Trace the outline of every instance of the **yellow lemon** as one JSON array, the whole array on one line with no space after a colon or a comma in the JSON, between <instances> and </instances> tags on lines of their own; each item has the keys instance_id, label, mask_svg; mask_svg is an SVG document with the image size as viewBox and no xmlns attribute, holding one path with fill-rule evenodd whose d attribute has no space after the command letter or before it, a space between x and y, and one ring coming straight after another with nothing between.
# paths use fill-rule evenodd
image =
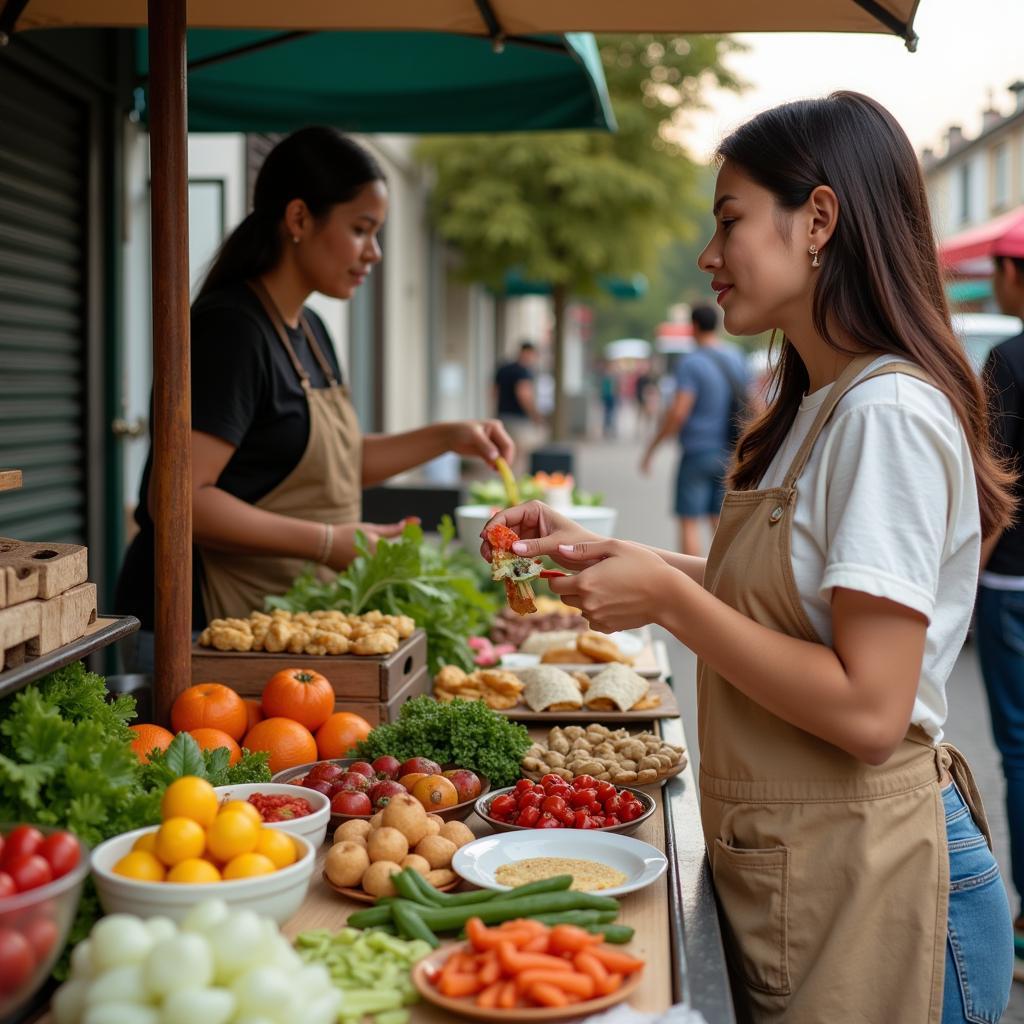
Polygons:
<instances>
[{"instance_id":1,"label":"yellow lemon","mask_svg":"<svg viewBox=\"0 0 1024 1024\"><path fill-rule=\"evenodd\" d=\"M276 869L274 864L266 855L251 852L241 854L230 861L223 870L222 877L226 880L254 877L273 873Z\"/></svg>"},{"instance_id":2,"label":"yellow lemon","mask_svg":"<svg viewBox=\"0 0 1024 1024\"><path fill-rule=\"evenodd\" d=\"M164 820L176 817L188 818L207 828L217 815L218 801L213 787L207 780L193 776L185 776L174 781L165 791L161 804L161 813Z\"/></svg>"},{"instance_id":3,"label":"yellow lemon","mask_svg":"<svg viewBox=\"0 0 1024 1024\"><path fill-rule=\"evenodd\" d=\"M221 881L221 875L218 869L207 860L200 858L189 858L175 865L167 874L166 881L170 883L193 884L213 883Z\"/></svg>"},{"instance_id":4,"label":"yellow lemon","mask_svg":"<svg viewBox=\"0 0 1024 1024\"><path fill-rule=\"evenodd\" d=\"M160 882L164 880L165 874L165 868L153 854L145 851L136 850L129 853L119 860L112 869L114 873L132 879L153 882Z\"/></svg>"},{"instance_id":5,"label":"yellow lemon","mask_svg":"<svg viewBox=\"0 0 1024 1024\"><path fill-rule=\"evenodd\" d=\"M217 815L228 813L242 813L249 817L258 825L262 825L263 821L262 817L259 811L252 803L242 800L233 800L222 804Z\"/></svg>"},{"instance_id":6,"label":"yellow lemon","mask_svg":"<svg viewBox=\"0 0 1024 1024\"><path fill-rule=\"evenodd\" d=\"M172 867L187 859L201 857L206 847L206 836L202 827L195 821L186 817L170 817L161 825L156 834L156 856L168 867Z\"/></svg>"},{"instance_id":7,"label":"yellow lemon","mask_svg":"<svg viewBox=\"0 0 1024 1024\"><path fill-rule=\"evenodd\" d=\"M207 849L214 858L223 862L230 861L239 856L255 850L261 828L247 815L237 812L230 812L218 815L207 831Z\"/></svg>"},{"instance_id":8,"label":"yellow lemon","mask_svg":"<svg viewBox=\"0 0 1024 1024\"><path fill-rule=\"evenodd\" d=\"M155 855L156 851L156 830L144 834L139 836L133 844L132 850L146 852Z\"/></svg>"},{"instance_id":9,"label":"yellow lemon","mask_svg":"<svg viewBox=\"0 0 1024 1024\"><path fill-rule=\"evenodd\" d=\"M287 867L295 862L297 858L295 843L287 833L263 827L260 831L255 851L271 860L278 870Z\"/></svg>"}]
</instances>

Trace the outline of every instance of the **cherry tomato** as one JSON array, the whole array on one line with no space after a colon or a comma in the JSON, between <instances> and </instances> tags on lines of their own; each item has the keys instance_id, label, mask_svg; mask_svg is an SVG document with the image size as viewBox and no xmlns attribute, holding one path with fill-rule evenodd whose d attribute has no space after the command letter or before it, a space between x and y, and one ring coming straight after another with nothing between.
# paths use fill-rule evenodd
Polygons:
<instances>
[{"instance_id":1,"label":"cherry tomato","mask_svg":"<svg viewBox=\"0 0 1024 1024\"><path fill-rule=\"evenodd\" d=\"M576 812L570 807L566 806L565 810L560 815L556 815L565 827L574 827L575 814Z\"/></svg>"},{"instance_id":2,"label":"cherry tomato","mask_svg":"<svg viewBox=\"0 0 1024 1024\"><path fill-rule=\"evenodd\" d=\"M606 820L604 816L600 814L592 814L590 819L592 826L590 827L600 828L604 828L606 824Z\"/></svg>"},{"instance_id":3,"label":"cherry tomato","mask_svg":"<svg viewBox=\"0 0 1024 1024\"><path fill-rule=\"evenodd\" d=\"M569 804L574 808L582 808L590 806L592 802L596 802L596 792L592 788L578 789L571 794Z\"/></svg>"},{"instance_id":4,"label":"cherry tomato","mask_svg":"<svg viewBox=\"0 0 1024 1024\"><path fill-rule=\"evenodd\" d=\"M366 793L350 791L340 791L331 798L331 813L354 816L370 816L373 812L373 807L369 798Z\"/></svg>"},{"instance_id":5,"label":"cherry tomato","mask_svg":"<svg viewBox=\"0 0 1024 1024\"><path fill-rule=\"evenodd\" d=\"M519 814L517 823L522 826L531 828L536 826L541 813L538 807L534 806L522 808Z\"/></svg>"},{"instance_id":6,"label":"cherry tomato","mask_svg":"<svg viewBox=\"0 0 1024 1024\"><path fill-rule=\"evenodd\" d=\"M548 791L552 786L563 785L564 781L561 777L552 773L549 773L544 775L540 781L541 785L545 791Z\"/></svg>"},{"instance_id":7,"label":"cherry tomato","mask_svg":"<svg viewBox=\"0 0 1024 1024\"><path fill-rule=\"evenodd\" d=\"M572 827L579 829L584 829L590 827L591 816L588 810L581 808L573 812L574 817Z\"/></svg>"},{"instance_id":8,"label":"cherry tomato","mask_svg":"<svg viewBox=\"0 0 1024 1024\"><path fill-rule=\"evenodd\" d=\"M52 881L53 874L48 862L38 854L30 854L7 863L7 870L19 892L35 889Z\"/></svg>"},{"instance_id":9,"label":"cherry tomato","mask_svg":"<svg viewBox=\"0 0 1024 1024\"><path fill-rule=\"evenodd\" d=\"M518 802L521 809L530 808L540 808L545 797L541 794L531 791L521 795Z\"/></svg>"},{"instance_id":10,"label":"cherry tomato","mask_svg":"<svg viewBox=\"0 0 1024 1024\"><path fill-rule=\"evenodd\" d=\"M542 797L546 795L546 791L542 784L538 783L533 785L533 792L542 796Z\"/></svg>"},{"instance_id":11,"label":"cherry tomato","mask_svg":"<svg viewBox=\"0 0 1024 1024\"><path fill-rule=\"evenodd\" d=\"M35 964L32 948L28 940L18 932L7 928L0 928L0 995L7 995L19 989L30 977Z\"/></svg>"},{"instance_id":12,"label":"cherry tomato","mask_svg":"<svg viewBox=\"0 0 1024 1024\"><path fill-rule=\"evenodd\" d=\"M607 815L618 815L622 806L622 796L619 794L615 794L604 801L604 810Z\"/></svg>"},{"instance_id":13,"label":"cherry tomato","mask_svg":"<svg viewBox=\"0 0 1024 1024\"><path fill-rule=\"evenodd\" d=\"M571 797L572 791L568 786L563 783L562 785L550 787L547 791L547 796L557 796L567 801Z\"/></svg>"},{"instance_id":14,"label":"cherry tomato","mask_svg":"<svg viewBox=\"0 0 1024 1024\"><path fill-rule=\"evenodd\" d=\"M13 880L9 874L5 871L0 870L0 899L14 895L17 891L16 887Z\"/></svg>"},{"instance_id":15,"label":"cherry tomato","mask_svg":"<svg viewBox=\"0 0 1024 1024\"><path fill-rule=\"evenodd\" d=\"M54 878L59 878L71 871L78 863L80 858L80 846L76 837L67 831L58 831L47 836L37 852L49 863Z\"/></svg>"},{"instance_id":16,"label":"cherry tomato","mask_svg":"<svg viewBox=\"0 0 1024 1024\"><path fill-rule=\"evenodd\" d=\"M534 784L531 780L523 778L517 782L514 788L514 792L517 794L523 794L531 792L533 789Z\"/></svg>"},{"instance_id":17,"label":"cherry tomato","mask_svg":"<svg viewBox=\"0 0 1024 1024\"><path fill-rule=\"evenodd\" d=\"M563 827L561 821L557 818L550 814L544 812L540 817L536 825L537 828L559 828Z\"/></svg>"},{"instance_id":18,"label":"cherry tomato","mask_svg":"<svg viewBox=\"0 0 1024 1024\"><path fill-rule=\"evenodd\" d=\"M585 820L581 827L586 830L598 829L602 827L598 818L589 815Z\"/></svg>"},{"instance_id":19,"label":"cherry tomato","mask_svg":"<svg viewBox=\"0 0 1024 1024\"><path fill-rule=\"evenodd\" d=\"M613 815L608 815L605 819L605 827L611 827L616 826L621 824L621 820L617 816Z\"/></svg>"},{"instance_id":20,"label":"cherry tomato","mask_svg":"<svg viewBox=\"0 0 1024 1024\"><path fill-rule=\"evenodd\" d=\"M638 801L632 800L623 803L619 812L619 816L623 822L629 822L635 820L643 814L643 806Z\"/></svg>"},{"instance_id":21,"label":"cherry tomato","mask_svg":"<svg viewBox=\"0 0 1024 1024\"><path fill-rule=\"evenodd\" d=\"M563 798L556 796L549 796L542 802L542 811L556 817L560 817L566 809L567 805Z\"/></svg>"},{"instance_id":22,"label":"cherry tomato","mask_svg":"<svg viewBox=\"0 0 1024 1024\"><path fill-rule=\"evenodd\" d=\"M495 798L490 805L489 813L494 817L503 820L517 810L517 805L515 797L510 794L502 794Z\"/></svg>"},{"instance_id":23,"label":"cherry tomato","mask_svg":"<svg viewBox=\"0 0 1024 1024\"><path fill-rule=\"evenodd\" d=\"M42 833L31 825L19 825L6 836L0 861L0 866L6 870L9 863L22 857L37 853L44 840Z\"/></svg>"},{"instance_id":24,"label":"cherry tomato","mask_svg":"<svg viewBox=\"0 0 1024 1024\"><path fill-rule=\"evenodd\" d=\"M38 916L33 919L22 929L22 933L32 948L37 962L41 961L49 955L59 936L59 929L55 921L48 917Z\"/></svg>"},{"instance_id":25,"label":"cherry tomato","mask_svg":"<svg viewBox=\"0 0 1024 1024\"><path fill-rule=\"evenodd\" d=\"M609 782L601 780L597 780L594 785L597 797L602 803L612 796L616 794L616 787Z\"/></svg>"},{"instance_id":26,"label":"cherry tomato","mask_svg":"<svg viewBox=\"0 0 1024 1024\"><path fill-rule=\"evenodd\" d=\"M581 775L574 778L572 784L573 788L579 790L589 790L595 787L597 781L592 775Z\"/></svg>"}]
</instances>

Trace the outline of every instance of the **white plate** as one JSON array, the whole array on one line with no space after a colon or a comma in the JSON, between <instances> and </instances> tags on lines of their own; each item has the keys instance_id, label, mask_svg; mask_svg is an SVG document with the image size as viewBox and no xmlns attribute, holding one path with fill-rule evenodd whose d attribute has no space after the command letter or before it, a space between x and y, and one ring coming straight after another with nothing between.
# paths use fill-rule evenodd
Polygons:
<instances>
[{"instance_id":1,"label":"white plate","mask_svg":"<svg viewBox=\"0 0 1024 1024\"><path fill-rule=\"evenodd\" d=\"M511 888L496 881L495 872L503 865L531 858L548 857L591 860L625 873L627 880L619 886L595 891L598 896L618 896L645 888L659 878L667 868L667 858L652 845L630 837L612 833L572 830L521 831L495 834L478 839L460 848L453 858L452 869L467 881L480 887L500 891Z\"/></svg>"},{"instance_id":2,"label":"white plate","mask_svg":"<svg viewBox=\"0 0 1024 1024\"><path fill-rule=\"evenodd\" d=\"M626 658L635 658L643 652L645 645L643 630L629 630L608 634L609 638L614 641ZM541 663L541 655L516 652L502 656L501 667L512 670L533 667ZM609 666L605 663L556 664L555 667L568 671L598 672Z\"/></svg>"}]
</instances>

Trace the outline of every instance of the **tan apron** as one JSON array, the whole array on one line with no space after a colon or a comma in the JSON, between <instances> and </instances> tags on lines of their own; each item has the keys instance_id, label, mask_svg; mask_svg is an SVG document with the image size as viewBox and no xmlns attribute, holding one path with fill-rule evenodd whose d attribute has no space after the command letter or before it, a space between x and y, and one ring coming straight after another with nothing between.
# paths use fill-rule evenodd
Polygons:
<instances>
[{"instance_id":1,"label":"tan apron","mask_svg":"<svg viewBox=\"0 0 1024 1024\"><path fill-rule=\"evenodd\" d=\"M279 312L261 282L250 282L290 359L304 391L309 411L309 433L306 448L296 467L268 493L252 504L258 508L285 516L338 525L358 521L361 513L361 492L362 435L346 388L339 383L304 317L300 321L311 350L329 383L326 388L312 388L309 376L296 355ZM230 553L202 547L204 605L208 621L217 617L245 616L254 609L263 609L265 596L284 593L311 559ZM332 572L326 567L320 567L321 578L329 578Z\"/></svg>"},{"instance_id":2,"label":"tan apron","mask_svg":"<svg viewBox=\"0 0 1024 1024\"><path fill-rule=\"evenodd\" d=\"M922 729L913 725L894 755L882 766L872 767L768 712L701 661L698 670L701 814L715 886L722 913L739 1020L816 1024L833 1021L863 1024L938 1024L941 1018L949 889L945 820L939 782L948 766L982 829L989 834L980 800L963 757L947 744L936 749ZM821 642L803 609L791 566L791 536L797 482L820 432L857 375L878 356L871 354L854 359L833 385L780 488L728 492L708 560L704 584L711 593L764 626L811 642ZM928 380L916 365L889 363L863 379L897 372Z\"/></svg>"}]
</instances>

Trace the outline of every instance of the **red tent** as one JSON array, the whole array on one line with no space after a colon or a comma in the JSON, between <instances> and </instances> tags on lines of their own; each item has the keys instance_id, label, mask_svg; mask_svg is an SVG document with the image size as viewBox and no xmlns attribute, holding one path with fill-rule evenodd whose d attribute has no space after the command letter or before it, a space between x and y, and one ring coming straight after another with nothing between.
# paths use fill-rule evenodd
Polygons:
<instances>
[{"instance_id":1,"label":"red tent","mask_svg":"<svg viewBox=\"0 0 1024 1024\"><path fill-rule=\"evenodd\" d=\"M983 225L970 229L947 239L939 245L939 257L947 267L952 268L967 261L985 257L1005 256L1024 259L1024 205Z\"/></svg>"}]
</instances>

